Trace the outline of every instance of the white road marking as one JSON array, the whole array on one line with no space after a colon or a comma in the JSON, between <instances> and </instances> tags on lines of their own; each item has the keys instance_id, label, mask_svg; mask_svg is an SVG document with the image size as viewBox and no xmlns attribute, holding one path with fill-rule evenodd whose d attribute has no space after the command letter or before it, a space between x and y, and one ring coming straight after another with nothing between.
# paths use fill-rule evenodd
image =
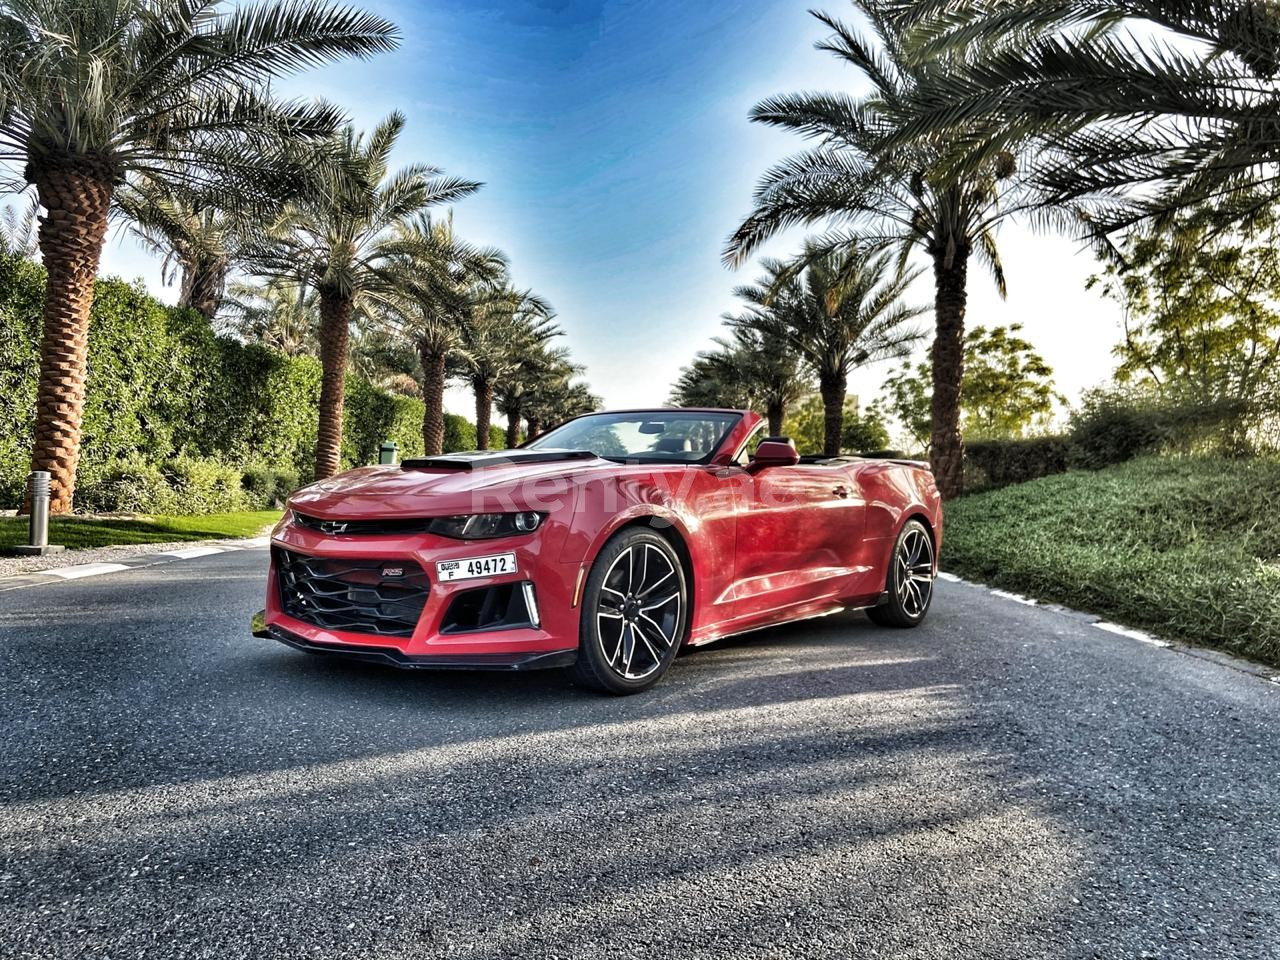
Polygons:
<instances>
[{"instance_id":1,"label":"white road marking","mask_svg":"<svg viewBox=\"0 0 1280 960\"><path fill-rule=\"evenodd\" d=\"M1036 605L1037 601L1022 595L993 588L989 591L993 595L1025 605L1031 606Z\"/></svg>"},{"instance_id":2,"label":"white road marking","mask_svg":"<svg viewBox=\"0 0 1280 960\"><path fill-rule=\"evenodd\" d=\"M121 571L129 569L128 565L117 563L92 563L47 570L42 573L69 580Z\"/></svg>"},{"instance_id":3,"label":"white road marking","mask_svg":"<svg viewBox=\"0 0 1280 960\"><path fill-rule=\"evenodd\" d=\"M227 548L215 546L198 546L159 553L155 556L168 557L172 557L180 559L191 559L226 552Z\"/></svg>"},{"instance_id":4,"label":"white road marking","mask_svg":"<svg viewBox=\"0 0 1280 960\"><path fill-rule=\"evenodd\" d=\"M966 581L956 575L943 571L939 571L936 578L949 582L962 583Z\"/></svg>"},{"instance_id":5,"label":"white road marking","mask_svg":"<svg viewBox=\"0 0 1280 960\"><path fill-rule=\"evenodd\" d=\"M269 545L270 541L270 537L264 535L263 537L251 538L241 541L235 549L248 549L258 547L264 547Z\"/></svg>"},{"instance_id":6,"label":"white road marking","mask_svg":"<svg viewBox=\"0 0 1280 960\"><path fill-rule=\"evenodd\" d=\"M1143 631L1125 627L1117 624L1105 621L1097 621L1093 625L1099 629L1158 647L1168 647L1169 643Z\"/></svg>"}]
</instances>

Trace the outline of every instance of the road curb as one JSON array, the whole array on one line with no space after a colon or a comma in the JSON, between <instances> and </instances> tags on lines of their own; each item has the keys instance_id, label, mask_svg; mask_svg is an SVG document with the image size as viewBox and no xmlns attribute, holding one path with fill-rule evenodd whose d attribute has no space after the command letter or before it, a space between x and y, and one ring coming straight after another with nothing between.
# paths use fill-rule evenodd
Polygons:
<instances>
[{"instance_id":1,"label":"road curb","mask_svg":"<svg viewBox=\"0 0 1280 960\"><path fill-rule=\"evenodd\" d=\"M949 572L939 571L938 579L982 590L994 597L1027 606L1031 606L1081 619L1099 630L1143 644L1217 664L1280 686L1280 674L1276 674L1274 668L1216 649L1185 642L1165 639L1147 632L1112 622L1098 615L996 588L976 581L967 580Z\"/></svg>"},{"instance_id":2,"label":"road curb","mask_svg":"<svg viewBox=\"0 0 1280 960\"><path fill-rule=\"evenodd\" d=\"M269 536L251 538L202 541L194 541L186 546L169 550L141 554L108 562L89 562L27 573L0 577L0 592L54 583L59 583L130 570L163 565L180 561L235 551L265 547L269 544Z\"/></svg>"}]
</instances>

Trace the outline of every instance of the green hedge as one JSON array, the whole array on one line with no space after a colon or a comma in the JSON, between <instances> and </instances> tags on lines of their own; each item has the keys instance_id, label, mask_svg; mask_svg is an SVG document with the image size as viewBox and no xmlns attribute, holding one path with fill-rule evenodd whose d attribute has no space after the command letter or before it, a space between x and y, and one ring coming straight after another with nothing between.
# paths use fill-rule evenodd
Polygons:
<instances>
[{"instance_id":1,"label":"green hedge","mask_svg":"<svg viewBox=\"0 0 1280 960\"><path fill-rule=\"evenodd\" d=\"M1117 389L1093 390L1073 415L1067 434L1011 440L974 441L966 444L965 489L971 492L998 488L1064 472L1075 468L1098 470L1142 457L1162 454L1240 456L1255 452L1231 432L1230 425L1239 421L1239 407L1229 404L1202 405L1165 403Z\"/></svg>"},{"instance_id":2,"label":"green hedge","mask_svg":"<svg viewBox=\"0 0 1280 960\"><path fill-rule=\"evenodd\" d=\"M1073 461L1074 453L1071 437L1048 436L1015 440L972 441L965 444L965 485L967 490L975 490L1006 486L1066 471Z\"/></svg>"},{"instance_id":3,"label":"green hedge","mask_svg":"<svg viewBox=\"0 0 1280 960\"><path fill-rule=\"evenodd\" d=\"M320 378L320 363L312 357L291 357L266 347L215 336L207 321L194 312L166 307L137 286L106 278L97 284L90 322L88 376L76 503L78 509L187 513L269 507L313 474ZM0 252L0 469L0 507L17 507L30 466L44 274L37 264ZM379 445L388 438L397 442L403 457L422 455L422 401L380 390L359 376L348 376L342 459L347 466L377 462ZM464 418L449 416L455 449L474 449L475 429Z\"/></svg>"}]
</instances>

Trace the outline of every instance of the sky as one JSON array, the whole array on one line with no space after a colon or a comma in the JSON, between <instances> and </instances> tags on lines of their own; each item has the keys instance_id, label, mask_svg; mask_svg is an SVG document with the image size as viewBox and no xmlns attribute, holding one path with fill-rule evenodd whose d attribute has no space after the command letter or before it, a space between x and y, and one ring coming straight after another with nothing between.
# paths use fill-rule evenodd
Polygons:
<instances>
[{"instance_id":1,"label":"sky","mask_svg":"<svg viewBox=\"0 0 1280 960\"><path fill-rule=\"evenodd\" d=\"M455 207L455 229L472 242L495 245L509 253L515 282L543 294L554 305L575 360L586 365L586 379L610 408L662 404L680 368L719 331L721 313L736 308L732 288L757 276L750 264L732 272L719 261L725 239L750 208L752 186L769 165L805 146L798 137L748 122L751 105L772 94L805 90L858 90L856 72L812 47L827 31L806 12L813 0L690 3L677 0L557 0L379 2L364 5L400 24L404 41L394 54L309 71L282 84L285 93L326 98L344 107L358 127L367 128L395 109L409 120L394 157L397 163L426 162L486 185ZM1120 329L1119 308L1083 286L1097 264L1076 242L1010 224L999 235L1010 292L1003 302L981 270L970 270L969 325L1022 323L1025 335L1054 367L1059 390L1069 398L1109 377ZM103 272L141 280L169 300L175 291L162 289L159 262L117 229L104 254ZM850 389L866 402L879 393L884 366L855 372ZM793 232L769 244L762 253L782 257L798 250L802 234ZM454 388L445 402L454 412L471 413L470 397ZM928 271L911 292L915 302L932 303ZM825 9L849 18L853 8L838 0Z\"/></svg>"}]
</instances>

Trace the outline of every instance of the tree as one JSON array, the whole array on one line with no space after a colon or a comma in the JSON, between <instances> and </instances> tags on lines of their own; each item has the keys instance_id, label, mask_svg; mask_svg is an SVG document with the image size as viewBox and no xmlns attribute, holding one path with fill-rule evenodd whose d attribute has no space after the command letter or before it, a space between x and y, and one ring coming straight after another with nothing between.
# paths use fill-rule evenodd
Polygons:
<instances>
[{"instance_id":1,"label":"tree","mask_svg":"<svg viewBox=\"0 0 1280 960\"><path fill-rule=\"evenodd\" d=\"M841 450L852 453L881 450L887 447L890 438L882 414L875 405L862 412L856 397L847 396L843 405ZM825 440L825 408L821 395L814 393L802 398L775 434L791 437L801 452L817 451L823 447Z\"/></svg>"},{"instance_id":2,"label":"tree","mask_svg":"<svg viewBox=\"0 0 1280 960\"><path fill-rule=\"evenodd\" d=\"M750 310L737 317L726 316L726 323L731 326L731 339L715 338L716 349L699 353L690 365L682 369L670 395L671 402L680 406L695 407L749 408L757 410L767 417L771 435L779 435L787 409L810 388L810 377L798 355L790 348L774 319L762 308L760 316Z\"/></svg>"},{"instance_id":3,"label":"tree","mask_svg":"<svg viewBox=\"0 0 1280 960\"><path fill-rule=\"evenodd\" d=\"M464 349L465 329L473 314L487 306L497 294L509 264L497 249L472 247L455 235L451 218L435 222L424 212L396 226L396 235L401 251L391 257L382 278L392 286L383 320L399 339L413 346L424 407L423 437L426 455L443 453L445 427L443 399L449 376L449 365Z\"/></svg>"},{"instance_id":4,"label":"tree","mask_svg":"<svg viewBox=\"0 0 1280 960\"><path fill-rule=\"evenodd\" d=\"M544 384L530 396L527 407L527 440L534 439L542 433L544 425L552 428L571 418L598 410L602 405L602 399L591 392L587 384L581 382L555 381Z\"/></svg>"},{"instance_id":5,"label":"tree","mask_svg":"<svg viewBox=\"0 0 1280 960\"><path fill-rule=\"evenodd\" d=\"M545 343L538 343L523 353L508 374L495 383L494 397L497 408L507 419L505 443L508 449L518 446L520 439L520 427L526 405L537 402L537 398L558 390L567 385L572 377L582 372L582 366L570 362L567 347L553 347Z\"/></svg>"},{"instance_id":6,"label":"tree","mask_svg":"<svg viewBox=\"0 0 1280 960\"><path fill-rule=\"evenodd\" d=\"M0 251L6 252L28 259L34 259L38 251L38 237L39 213L38 204L32 196L32 200L21 209L14 206L6 206L0 216Z\"/></svg>"},{"instance_id":7,"label":"tree","mask_svg":"<svg viewBox=\"0 0 1280 960\"><path fill-rule=\"evenodd\" d=\"M1029 175L1040 203L1098 239L1151 217L1164 219L1210 201L1225 224L1271 209L1280 199L1280 183L1274 175L1278 132L1268 119L1280 111L1280 6L1252 0L1056 0L1040 3L1010 3L1003 0L898 0L897 15L939 56L967 50L948 74L928 76L900 102L900 141L946 138L958 147L958 155L978 159L1006 149L1009 140L1033 137Z\"/></svg>"},{"instance_id":8,"label":"tree","mask_svg":"<svg viewBox=\"0 0 1280 960\"><path fill-rule=\"evenodd\" d=\"M1089 281L1123 306L1125 338L1115 351L1120 361L1117 378L1178 405L1222 409L1230 434L1228 446L1244 448L1251 426L1280 411L1280 226L1273 216L1247 223L1228 234L1216 229L1217 210L1202 207L1178 219L1171 229L1151 228L1131 232L1122 248L1123 264L1108 257L1103 272Z\"/></svg>"},{"instance_id":9,"label":"tree","mask_svg":"<svg viewBox=\"0 0 1280 960\"><path fill-rule=\"evenodd\" d=\"M401 292L399 264L417 255L429 261L435 254L430 238L419 233L396 230L429 207L452 202L474 192L481 184L442 175L438 168L415 163L393 173L389 167L390 154L406 122L402 114L393 112L366 137L349 127L337 134L328 145L335 162L326 190L309 191L286 207L281 217L248 250L258 272L292 279L318 292L320 318L319 339L322 374L315 475L319 479L336 473L340 465L344 392L352 318L356 310L390 302Z\"/></svg>"},{"instance_id":10,"label":"tree","mask_svg":"<svg viewBox=\"0 0 1280 960\"><path fill-rule=\"evenodd\" d=\"M791 264L773 260L762 261L767 274L754 285L739 287L736 294L755 308L743 317L729 319L731 326L765 330L796 353L816 375L824 407L824 455L839 455L845 397L850 372L867 364L904 355L923 334L908 323L924 311L901 301L918 272L900 270L889 252L874 253L868 244L851 241L836 249L807 246L804 254Z\"/></svg>"},{"instance_id":11,"label":"tree","mask_svg":"<svg viewBox=\"0 0 1280 960\"><path fill-rule=\"evenodd\" d=\"M305 1L228 8L217 2L174 3L155 0L0 0L0 160L23 171L16 188L33 185L45 214L39 227L39 245L47 276L32 468L52 473L51 511L65 514L72 506L83 412L89 308L108 221L119 184L141 173L171 187L234 196L248 202L296 172L299 144L329 135L341 118L330 105L280 102L265 88L268 80L305 66L349 56L366 56L393 48L398 34L390 22L357 10Z\"/></svg>"},{"instance_id":12,"label":"tree","mask_svg":"<svg viewBox=\"0 0 1280 960\"><path fill-rule=\"evenodd\" d=\"M318 348L318 312L315 293L294 282L275 279L260 283L244 281L233 283L228 287L227 316L220 329L244 340L261 343L291 356L314 354Z\"/></svg>"},{"instance_id":13,"label":"tree","mask_svg":"<svg viewBox=\"0 0 1280 960\"><path fill-rule=\"evenodd\" d=\"M519 291L504 285L473 305L462 331L461 374L472 386L476 407L477 448L481 450L489 449L489 434L496 384L516 371L524 357L561 333L554 323L554 312L546 301L529 291Z\"/></svg>"},{"instance_id":14,"label":"tree","mask_svg":"<svg viewBox=\"0 0 1280 960\"><path fill-rule=\"evenodd\" d=\"M162 275L166 284L172 283L177 273L179 285L178 305L196 310L207 319L213 319L224 299L228 276L240 260L240 238L248 228L249 218L257 217L258 211L233 212L202 203L193 196L173 193L145 178L139 178L138 182L120 193L118 201L133 222L133 232L151 251L162 256Z\"/></svg>"},{"instance_id":15,"label":"tree","mask_svg":"<svg viewBox=\"0 0 1280 960\"><path fill-rule=\"evenodd\" d=\"M858 409L855 402L854 409L846 411L842 436L842 450L853 453L868 453L885 450L889 446L890 436L884 412L878 403L873 403L864 409Z\"/></svg>"},{"instance_id":16,"label":"tree","mask_svg":"<svg viewBox=\"0 0 1280 960\"><path fill-rule=\"evenodd\" d=\"M771 98L754 107L751 120L794 131L819 143L814 149L785 160L765 174L755 191L755 209L731 236L724 258L738 265L769 237L798 224L859 222L859 237L894 246L902 263L915 248L926 253L932 262L935 286L935 336L931 350L933 390L931 463L943 496L953 497L962 490L963 439L959 429L968 262L972 256L989 268L1002 295L1006 285L995 241L995 228L1020 205L1007 202L1015 169L1013 154L1006 148L956 175L950 156L956 147L945 137L896 141L904 104L918 85L947 75L961 54L951 51L930 56L895 14L894 3L864 0L857 4L872 29L869 41L827 14L814 13L834 34L817 45L855 67L872 88L865 97L806 93ZM825 242L836 247L846 239L836 232Z\"/></svg>"},{"instance_id":17,"label":"tree","mask_svg":"<svg viewBox=\"0 0 1280 960\"><path fill-rule=\"evenodd\" d=\"M1028 341L1020 337L1021 325L1015 324L1006 327L974 327L965 337L965 379L962 409L962 422L966 436L984 439L1006 439L1024 436L1035 427L1046 425L1053 412L1055 403L1066 403L1054 388L1051 369ZM928 363L908 365L886 380L886 403L911 436L923 446L930 434L930 379Z\"/></svg>"}]
</instances>

